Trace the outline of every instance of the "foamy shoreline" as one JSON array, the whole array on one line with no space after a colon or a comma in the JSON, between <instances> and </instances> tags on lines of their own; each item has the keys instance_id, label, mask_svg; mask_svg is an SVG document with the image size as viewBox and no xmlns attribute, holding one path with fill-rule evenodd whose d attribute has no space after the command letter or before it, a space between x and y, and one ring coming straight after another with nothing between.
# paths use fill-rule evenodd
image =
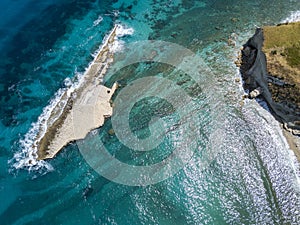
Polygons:
<instances>
[{"instance_id":1,"label":"foamy shoreline","mask_svg":"<svg viewBox=\"0 0 300 225\"><path fill-rule=\"evenodd\" d=\"M296 11L291 12L290 16L289 16L285 19L281 21L281 23L285 23L298 22L300 21L300 10Z\"/></svg>"}]
</instances>

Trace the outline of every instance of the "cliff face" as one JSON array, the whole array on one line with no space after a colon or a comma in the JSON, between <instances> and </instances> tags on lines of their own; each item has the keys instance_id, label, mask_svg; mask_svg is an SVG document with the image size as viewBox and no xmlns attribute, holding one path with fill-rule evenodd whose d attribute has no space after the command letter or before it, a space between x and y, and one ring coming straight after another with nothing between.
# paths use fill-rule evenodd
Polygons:
<instances>
[{"instance_id":1,"label":"cliff face","mask_svg":"<svg viewBox=\"0 0 300 225\"><path fill-rule=\"evenodd\" d=\"M267 70L270 77L269 87L274 101L287 107L296 115L300 116L300 23L293 23L289 24L286 24L273 27L263 27L264 37L264 41L263 52L265 52L267 59Z\"/></svg>"},{"instance_id":2,"label":"cliff face","mask_svg":"<svg viewBox=\"0 0 300 225\"><path fill-rule=\"evenodd\" d=\"M300 134L300 75L300 56L300 23L294 25L282 25L274 27L268 27L257 29L255 34L243 47L241 56L240 69L244 83L244 87L249 93L250 98L260 97L264 99L268 105L269 109L277 120L284 124L285 128L291 131L295 134ZM287 32L291 32L290 36Z\"/></svg>"}]
</instances>

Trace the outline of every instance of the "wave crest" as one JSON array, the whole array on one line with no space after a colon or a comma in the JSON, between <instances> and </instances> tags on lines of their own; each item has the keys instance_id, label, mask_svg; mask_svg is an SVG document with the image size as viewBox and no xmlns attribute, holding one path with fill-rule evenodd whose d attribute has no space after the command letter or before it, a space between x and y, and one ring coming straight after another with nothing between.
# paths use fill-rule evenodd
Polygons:
<instances>
[{"instance_id":1,"label":"wave crest","mask_svg":"<svg viewBox=\"0 0 300 225\"><path fill-rule=\"evenodd\" d=\"M289 15L286 19L282 20L281 24L282 23L287 23L296 22L300 22L300 10L296 11L291 12L290 17Z\"/></svg>"}]
</instances>

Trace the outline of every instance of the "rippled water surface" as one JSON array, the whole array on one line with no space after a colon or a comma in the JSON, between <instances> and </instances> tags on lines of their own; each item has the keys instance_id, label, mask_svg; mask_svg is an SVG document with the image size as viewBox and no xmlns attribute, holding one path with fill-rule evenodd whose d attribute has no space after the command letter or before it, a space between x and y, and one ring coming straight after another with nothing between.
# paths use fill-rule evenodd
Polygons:
<instances>
[{"instance_id":1,"label":"rippled water surface","mask_svg":"<svg viewBox=\"0 0 300 225\"><path fill-rule=\"evenodd\" d=\"M300 1L237 1L233 0L197 1L176 0L146 1L79 1L73 0L21 1L4 0L0 2L2 10L0 26L0 107L0 218L1 224L300 224L300 194L299 165L295 161L277 122L254 101L247 101L240 105L243 92L235 80L239 75L233 63L240 47L255 32L255 27L279 23L300 9ZM106 35L116 23L134 29L134 33L120 38L120 44L132 48L116 54L116 63L120 63L133 53L141 56L140 61L124 66L117 71L111 71L104 81L109 87L117 80L121 86L113 100L126 89L129 96L151 95L134 104L128 118L128 123L135 137L142 139L151 137L150 126L163 121L162 131L166 134L162 142L151 151L136 151L124 145L111 130L114 120L108 119L103 127L89 134L85 140L67 146L54 158L35 167L15 168L23 154L25 140L31 127L59 89L67 86L65 81L82 74ZM103 143L110 154L125 164L140 166L153 165L169 157L176 147L180 145L180 152L193 153L187 164L163 181L146 186L130 186L114 182L98 174L87 162L81 151L83 146L91 152L99 148L99 143ZM182 68L180 63L173 65L167 63L143 61L143 51L134 42L147 40L171 42L191 51L198 61L190 61ZM151 77L170 82L171 86L164 86L160 83L144 85L138 92L129 90L136 80ZM196 77L187 72L186 68L209 69ZM175 95L180 90L186 93L188 101ZM124 105L131 105L133 97L123 101ZM160 54L162 47L152 52L154 57ZM165 101L164 96L169 96L174 102ZM101 168L108 164L104 162L96 165ZM188 116L182 118L180 112ZM128 173L128 180L133 178ZM128 135L128 143L132 142ZM121 173L113 175L118 177Z\"/></svg>"}]
</instances>

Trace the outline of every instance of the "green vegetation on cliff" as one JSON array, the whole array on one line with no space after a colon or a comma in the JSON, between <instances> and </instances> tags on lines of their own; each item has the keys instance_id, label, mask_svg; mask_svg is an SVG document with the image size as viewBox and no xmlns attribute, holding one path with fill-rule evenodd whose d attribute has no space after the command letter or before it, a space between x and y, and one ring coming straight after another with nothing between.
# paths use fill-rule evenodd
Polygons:
<instances>
[{"instance_id":1,"label":"green vegetation on cliff","mask_svg":"<svg viewBox=\"0 0 300 225\"><path fill-rule=\"evenodd\" d=\"M273 54L276 54L277 52L283 56L284 56L288 64L292 67L298 67L300 70L300 21L295 23L283 24L276 26L267 26L263 28L265 41L264 42L264 49L267 53L269 49L272 50Z\"/></svg>"},{"instance_id":2,"label":"green vegetation on cliff","mask_svg":"<svg viewBox=\"0 0 300 225\"><path fill-rule=\"evenodd\" d=\"M268 85L274 101L281 104L286 108L289 108L293 115L300 118L300 21L295 23L282 24L275 26L267 26L263 28L264 39L263 48L263 52L265 53L267 60L267 69L269 77L269 81ZM297 121L300 121L298 118Z\"/></svg>"},{"instance_id":3,"label":"green vegetation on cliff","mask_svg":"<svg viewBox=\"0 0 300 225\"><path fill-rule=\"evenodd\" d=\"M285 53L287 56L287 61L289 65L293 67L297 67L300 68L300 44L299 42L295 44L291 47L289 47L285 49Z\"/></svg>"}]
</instances>

